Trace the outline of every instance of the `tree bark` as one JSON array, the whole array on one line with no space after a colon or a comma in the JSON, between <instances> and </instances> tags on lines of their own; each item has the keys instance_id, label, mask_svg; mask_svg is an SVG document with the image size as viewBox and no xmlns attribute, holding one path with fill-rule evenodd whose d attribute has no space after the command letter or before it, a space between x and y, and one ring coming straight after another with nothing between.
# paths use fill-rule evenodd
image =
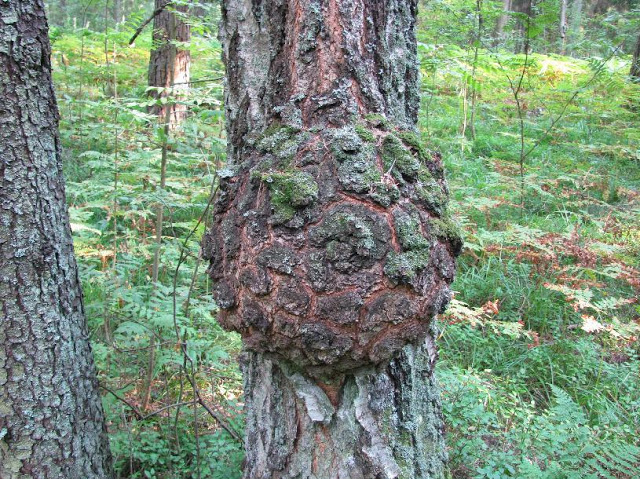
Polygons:
<instances>
[{"instance_id":1,"label":"tree bark","mask_svg":"<svg viewBox=\"0 0 640 479\"><path fill-rule=\"evenodd\" d=\"M568 29L567 18L567 4L568 0L561 0L561 6L559 28L559 34L561 41L561 54L565 55L566 39L566 34Z\"/></svg>"},{"instance_id":2,"label":"tree bark","mask_svg":"<svg viewBox=\"0 0 640 479\"><path fill-rule=\"evenodd\" d=\"M227 0L223 5L220 33L227 70L225 96L229 161L222 177L214 212L214 224L203 240L203 256L209 260L221 325L242 333L245 349L243 365L247 415L245 479L443 478L446 460L438 388L432 374L436 357L433 317L447 305L461 241L447 214L447 191L440 156L424 149L416 132L419 98L416 28L417 0Z\"/></svg>"},{"instance_id":3,"label":"tree bark","mask_svg":"<svg viewBox=\"0 0 640 479\"><path fill-rule=\"evenodd\" d=\"M533 17L533 5L532 0L512 0L511 8L513 12L524 14L517 19L516 24L517 35L515 39L515 44L514 53L529 53L528 50L530 46L529 33L530 23Z\"/></svg>"},{"instance_id":4,"label":"tree bark","mask_svg":"<svg viewBox=\"0 0 640 479\"><path fill-rule=\"evenodd\" d=\"M640 34L637 40L630 70L630 76L632 80L637 83L640 82Z\"/></svg>"},{"instance_id":5,"label":"tree bark","mask_svg":"<svg viewBox=\"0 0 640 479\"><path fill-rule=\"evenodd\" d=\"M494 38L496 43L502 40L504 32L504 28L507 23L509 18L509 14L511 7L512 0L502 0L502 13L498 18L494 32Z\"/></svg>"},{"instance_id":6,"label":"tree bark","mask_svg":"<svg viewBox=\"0 0 640 479\"><path fill-rule=\"evenodd\" d=\"M570 34L569 36L570 44L575 44L580 40L581 32L582 21L583 11L583 0L573 0L571 7L571 13L569 25L569 30Z\"/></svg>"},{"instance_id":7,"label":"tree bark","mask_svg":"<svg viewBox=\"0 0 640 479\"><path fill-rule=\"evenodd\" d=\"M118 25L124 21L123 14L123 4L122 0L113 0L113 16L114 22L117 26Z\"/></svg>"},{"instance_id":8,"label":"tree bark","mask_svg":"<svg viewBox=\"0 0 640 479\"><path fill-rule=\"evenodd\" d=\"M157 104L150 108L150 112L157 115L163 123L168 117L170 129L176 128L187 116L187 106L182 102L189 88L190 74L190 51L184 46L190 41L191 33L191 27L184 17L189 10L188 5L182 4L174 6L172 0L155 0L155 10L165 7L159 14L154 17L153 30L153 40L154 46L150 55L148 75L148 85L157 89L150 90L151 97L156 99L165 98L170 100L164 105Z\"/></svg>"},{"instance_id":9,"label":"tree bark","mask_svg":"<svg viewBox=\"0 0 640 479\"><path fill-rule=\"evenodd\" d=\"M0 478L5 479L42 478L103 479L111 476L111 462L102 408L85 319L66 206L58 131L58 113L51 80L50 48L43 2L39 0L9 0L0 3L0 180L0 385Z\"/></svg>"},{"instance_id":10,"label":"tree bark","mask_svg":"<svg viewBox=\"0 0 640 479\"><path fill-rule=\"evenodd\" d=\"M302 374L292 365L255 352L246 353L242 363L246 406L246 464L243 478L248 479L391 479L422 479L443 478L447 458L444 446L444 431L438 386L433 376L431 357L435 357L435 347L431 336L424 346L408 346L388 364L378 367L370 367L348 375L333 385L322 385Z\"/></svg>"}]
</instances>

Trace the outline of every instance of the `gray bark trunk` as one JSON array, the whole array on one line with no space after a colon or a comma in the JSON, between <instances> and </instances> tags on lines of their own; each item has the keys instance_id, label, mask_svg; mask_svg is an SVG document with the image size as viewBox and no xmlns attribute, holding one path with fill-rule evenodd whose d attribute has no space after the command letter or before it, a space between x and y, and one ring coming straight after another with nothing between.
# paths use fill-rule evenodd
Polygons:
<instances>
[{"instance_id":1,"label":"gray bark trunk","mask_svg":"<svg viewBox=\"0 0 640 479\"><path fill-rule=\"evenodd\" d=\"M511 7L512 0L502 0L502 13L498 18L494 32L494 38L498 41L502 40L504 29L507 23L509 18L509 14Z\"/></svg>"},{"instance_id":2,"label":"gray bark trunk","mask_svg":"<svg viewBox=\"0 0 640 479\"><path fill-rule=\"evenodd\" d=\"M630 70L630 76L633 82L640 82L640 36L639 34L636 44L633 56L632 63Z\"/></svg>"},{"instance_id":3,"label":"gray bark trunk","mask_svg":"<svg viewBox=\"0 0 640 479\"><path fill-rule=\"evenodd\" d=\"M581 31L583 8L583 0L573 0L571 7L571 13L569 25L570 33L570 42L574 43L579 41L581 35Z\"/></svg>"},{"instance_id":4,"label":"gray bark trunk","mask_svg":"<svg viewBox=\"0 0 640 479\"><path fill-rule=\"evenodd\" d=\"M559 33L561 40L561 53L563 54L565 53L566 39L566 34L568 29L567 18L567 4L568 0L561 0L560 22L559 25Z\"/></svg>"},{"instance_id":5,"label":"gray bark trunk","mask_svg":"<svg viewBox=\"0 0 640 479\"><path fill-rule=\"evenodd\" d=\"M251 479L427 479L444 477L446 458L444 446L444 428L441 412L439 390L432 373L431 357L436 353L430 338L423 347L408 346L388 365L366 368L356 373L347 375L333 384L319 384L303 374L286 362L276 360L260 353L246 353L243 364L246 410L246 465L243 478Z\"/></svg>"},{"instance_id":6,"label":"gray bark trunk","mask_svg":"<svg viewBox=\"0 0 640 479\"><path fill-rule=\"evenodd\" d=\"M180 5L173 8L170 4L162 12L155 16L153 24L153 41L154 45L150 55L148 75L148 86L165 89L159 92L155 90L149 93L153 98L172 97L167 106L157 105L151 108L150 112L157 115L163 123L167 118L172 129L178 126L187 116L187 108L185 104L180 104L189 88L191 59L189 50L184 47L191 39L191 28L182 15L188 13L188 5ZM171 0L155 0L155 9L171 3Z\"/></svg>"},{"instance_id":7,"label":"gray bark trunk","mask_svg":"<svg viewBox=\"0 0 640 479\"><path fill-rule=\"evenodd\" d=\"M58 132L58 116L50 72L50 48L42 0L9 0L0 3L0 208L0 419L0 478L5 479L31 478L52 479L103 479L111 476L110 457L102 408L85 319L66 206Z\"/></svg>"},{"instance_id":8,"label":"gray bark trunk","mask_svg":"<svg viewBox=\"0 0 640 479\"><path fill-rule=\"evenodd\" d=\"M221 325L242 334L246 352L243 361L247 422L245 479L431 479L444 477L446 458L438 389L432 374L436 356L432 318L445 307L461 242L451 228L445 227L447 190L439 157L423 148L415 131L419 104L417 48L415 35L417 0L228 0L223 3L221 35L227 72L225 97L229 172L221 181L213 226L203 240L203 256L209 260Z\"/></svg>"},{"instance_id":9,"label":"gray bark trunk","mask_svg":"<svg viewBox=\"0 0 640 479\"><path fill-rule=\"evenodd\" d=\"M123 14L123 5L122 0L113 0L113 16L114 22L116 26L124 21Z\"/></svg>"}]
</instances>

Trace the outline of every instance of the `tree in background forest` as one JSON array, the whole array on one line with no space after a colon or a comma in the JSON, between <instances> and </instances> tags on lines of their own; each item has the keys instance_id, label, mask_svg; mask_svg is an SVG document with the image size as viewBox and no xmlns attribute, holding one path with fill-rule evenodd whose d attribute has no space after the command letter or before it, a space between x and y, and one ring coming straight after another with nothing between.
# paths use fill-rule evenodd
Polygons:
<instances>
[{"instance_id":1,"label":"tree in background forest","mask_svg":"<svg viewBox=\"0 0 640 479\"><path fill-rule=\"evenodd\" d=\"M84 313L65 200L58 126L58 114L51 78L50 47L42 0L11 0L0 3L0 139L0 299L2 306L0 317L0 473L1 479L34 478L103 479L111 476L111 461L102 408Z\"/></svg>"},{"instance_id":2,"label":"tree in background forest","mask_svg":"<svg viewBox=\"0 0 640 479\"><path fill-rule=\"evenodd\" d=\"M639 34L636 44L635 49L633 55L632 62L630 70L630 76L634 82L640 82L640 36Z\"/></svg>"},{"instance_id":3,"label":"tree in background forest","mask_svg":"<svg viewBox=\"0 0 640 479\"><path fill-rule=\"evenodd\" d=\"M227 71L225 104L227 117L228 164L215 205L214 224L202 243L210 265L221 325L242 333L245 349L242 359L246 408L246 479L287 478L444 478L445 451L439 393L432 371L437 357L433 317L447 305L461 240L447 213L447 188L439 155L425 150L416 131L419 101L416 29L417 0L321 0L252 2L229 0L223 3L221 33Z\"/></svg>"},{"instance_id":4,"label":"tree in background forest","mask_svg":"<svg viewBox=\"0 0 640 479\"><path fill-rule=\"evenodd\" d=\"M148 85L153 89L149 92L153 98L168 100L152 107L151 112L158 115L162 121L168 120L170 127L174 128L186 117L187 111L186 105L180 102L180 94L189 88L191 58L187 43L191 40L191 28L186 18L189 11L189 2L179 4L168 0L156 0L153 25L153 48L150 55L148 79Z\"/></svg>"}]
</instances>

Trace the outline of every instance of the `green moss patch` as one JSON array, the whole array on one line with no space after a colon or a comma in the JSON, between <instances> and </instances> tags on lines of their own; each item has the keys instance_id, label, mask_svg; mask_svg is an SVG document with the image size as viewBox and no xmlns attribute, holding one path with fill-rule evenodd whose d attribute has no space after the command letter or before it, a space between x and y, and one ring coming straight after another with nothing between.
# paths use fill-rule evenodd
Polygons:
<instances>
[{"instance_id":1,"label":"green moss patch","mask_svg":"<svg viewBox=\"0 0 640 479\"><path fill-rule=\"evenodd\" d=\"M420 162L409 150L398 137L393 134L389 134L384 139L381 153L384 167L392 172L397 179L403 179L402 177L413 179L417 178L418 174L421 170L421 166Z\"/></svg>"},{"instance_id":2,"label":"green moss patch","mask_svg":"<svg viewBox=\"0 0 640 479\"><path fill-rule=\"evenodd\" d=\"M271 195L271 204L273 208L274 218L275 222L286 222L293 218L297 209L307 206L317 199L319 190L318 185L313 176L308 173L300 171L293 171L291 172L274 172L264 173L260 175L261 180L268 185Z\"/></svg>"},{"instance_id":3,"label":"green moss patch","mask_svg":"<svg viewBox=\"0 0 640 479\"><path fill-rule=\"evenodd\" d=\"M365 125L361 124L358 124L355 126L355 130L358 135L361 139L362 141L371 143L375 142L375 136L372 130L368 129Z\"/></svg>"},{"instance_id":4,"label":"green moss patch","mask_svg":"<svg viewBox=\"0 0 640 479\"><path fill-rule=\"evenodd\" d=\"M434 235L439 238L451 243L455 250L459 251L462 247L463 243L463 238L461 229L448 217L444 217L440 219L432 219L429 221L429 225Z\"/></svg>"},{"instance_id":5,"label":"green moss patch","mask_svg":"<svg viewBox=\"0 0 640 479\"><path fill-rule=\"evenodd\" d=\"M400 253L393 252L388 255L384 270L385 274L391 279L396 282L407 282L412 280L417 276L418 272L424 269L429 264L429 248L425 248L417 250Z\"/></svg>"}]
</instances>

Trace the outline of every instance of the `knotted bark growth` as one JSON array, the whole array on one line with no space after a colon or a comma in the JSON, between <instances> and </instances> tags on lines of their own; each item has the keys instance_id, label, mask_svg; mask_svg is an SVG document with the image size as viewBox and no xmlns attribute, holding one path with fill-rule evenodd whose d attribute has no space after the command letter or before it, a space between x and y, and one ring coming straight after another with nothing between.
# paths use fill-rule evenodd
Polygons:
<instances>
[{"instance_id":1,"label":"knotted bark growth","mask_svg":"<svg viewBox=\"0 0 640 479\"><path fill-rule=\"evenodd\" d=\"M213 226L203 239L203 255L208 258L221 325L242 334L247 352L244 366L247 403L247 478L340 477L441 477L443 460L441 423L437 393L431 375L435 355L432 318L447 305L461 240L447 213L448 192L439 155L424 148L415 129L419 105L418 72L415 31L418 0L229 0L223 3L221 34L227 71L226 96L228 144L228 165L222 175ZM424 450L428 458L406 462L406 447ZM393 410L381 414L380 403Z\"/></svg>"}]
</instances>

